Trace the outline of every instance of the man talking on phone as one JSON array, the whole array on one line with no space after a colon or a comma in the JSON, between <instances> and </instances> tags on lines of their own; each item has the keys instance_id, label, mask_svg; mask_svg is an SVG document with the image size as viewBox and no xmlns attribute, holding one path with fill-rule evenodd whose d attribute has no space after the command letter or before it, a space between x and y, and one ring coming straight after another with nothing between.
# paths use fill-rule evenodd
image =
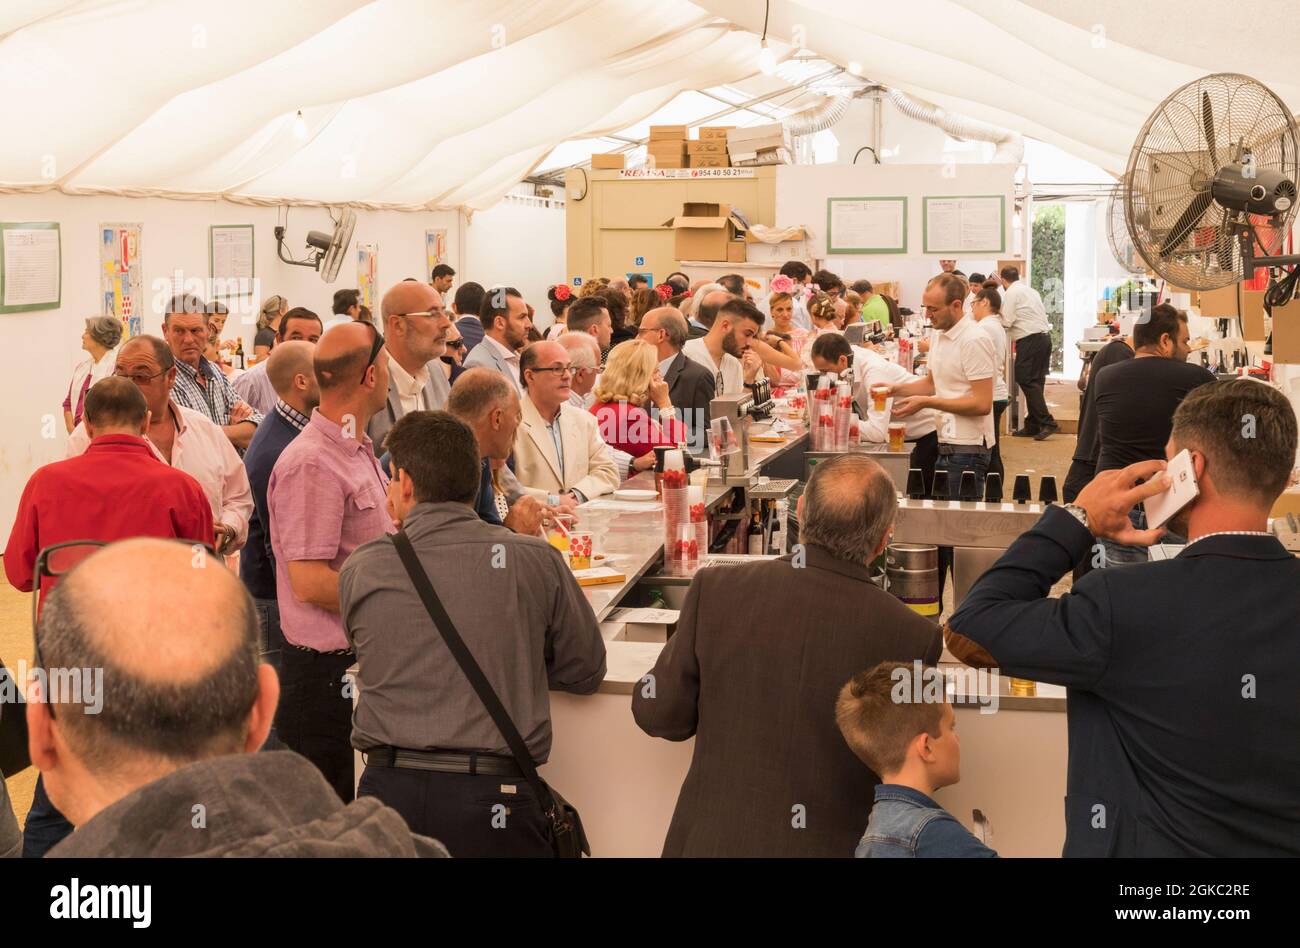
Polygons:
<instances>
[{"instance_id":1,"label":"man talking on phone","mask_svg":"<svg viewBox=\"0 0 1300 948\"><path fill-rule=\"evenodd\" d=\"M1189 539L1175 558L1089 573L1060 598L1050 598L1051 587L1104 538L1135 546L1155 543L1162 530L1136 528L1128 517L1132 507L1167 490L1164 460L1148 460L1099 473L1070 505L1050 507L975 584L950 621L948 648L962 660L1007 674L1068 687L1069 742L1065 856L1300 856L1300 742L1277 739L1300 731L1300 638L1294 631L1300 608L1300 564L1268 529L1269 512L1291 477L1297 449L1297 418L1286 398L1267 384L1243 379L1196 387L1174 413L1166 458L1188 452L1197 491L1170 524Z\"/></svg>"}]
</instances>

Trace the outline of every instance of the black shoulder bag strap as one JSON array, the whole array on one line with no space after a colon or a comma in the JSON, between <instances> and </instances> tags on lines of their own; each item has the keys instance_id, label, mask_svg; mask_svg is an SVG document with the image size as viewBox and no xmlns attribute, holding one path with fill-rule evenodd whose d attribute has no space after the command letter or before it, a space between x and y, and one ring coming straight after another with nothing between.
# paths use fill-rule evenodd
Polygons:
<instances>
[{"instance_id":1,"label":"black shoulder bag strap","mask_svg":"<svg viewBox=\"0 0 1300 948\"><path fill-rule=\"evenodd\" d=\"M579 856L582 851L589 852L576 812L545 783L538 773L531 754L504 706L452 622L421 563L407 535L401 529L391 536L402 563L435 626L500 732L528 783L536 795L543 812L547 815L552 831L552 842L559 857Z\"/></svg>"}]
</instances>

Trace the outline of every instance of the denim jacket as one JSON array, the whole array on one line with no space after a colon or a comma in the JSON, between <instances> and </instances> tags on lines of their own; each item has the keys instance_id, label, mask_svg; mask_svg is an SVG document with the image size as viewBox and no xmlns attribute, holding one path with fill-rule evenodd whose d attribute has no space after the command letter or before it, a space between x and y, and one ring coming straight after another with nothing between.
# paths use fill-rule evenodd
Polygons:
<instances>
[{"instance_id":1,"label":"denim jacket","mask_svg":"<svg viewBox=\"0 0 1300 948\"><path fill-rule=\"evenodd\" d=\"M997 853L982 844L951 815L928 796L912 788L894 784L880 784L875 789L875 803L865 832L854 855L860 858L909 858L996 857Z\"/></svg>"}]
</instances>

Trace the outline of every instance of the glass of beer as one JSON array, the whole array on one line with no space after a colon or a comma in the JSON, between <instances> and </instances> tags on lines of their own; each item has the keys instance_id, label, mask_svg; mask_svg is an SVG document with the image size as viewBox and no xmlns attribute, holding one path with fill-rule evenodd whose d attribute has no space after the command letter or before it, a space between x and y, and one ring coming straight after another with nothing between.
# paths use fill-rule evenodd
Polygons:
<instances>
[{"instance_id":1,"label":"glass of beer","mask_svg":"<svg viewBox=\"0 0 1300 948\"><path fill-rule=\"evenodd\" d=\"M905 451L905 438L906 422L890 422L888 426L889 452L899 453Z\"/></svg>"},{"instance_id":2,"label":"glass of beer","mask_svg":"<svg viewBox=\"0 0 1300 948\"><path fill-rule=\"evenodd\" d=\"M884 412L891 390L889 385L881 384L873 384L870 388L870 393L872 401L873 409L878 412Z\"/></svg>"}]
</instances>

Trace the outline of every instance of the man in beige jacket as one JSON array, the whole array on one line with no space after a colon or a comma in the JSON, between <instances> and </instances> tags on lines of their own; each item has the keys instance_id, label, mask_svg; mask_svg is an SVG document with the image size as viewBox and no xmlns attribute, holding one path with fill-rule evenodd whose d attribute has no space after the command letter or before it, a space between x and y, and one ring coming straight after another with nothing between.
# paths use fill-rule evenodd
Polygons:
<instances>
[{"instance_id":1,"label":"man in beige jacket","mask_svg":"<svg viewBox=\"0 0 1300 948\"><path fill-rule=\"evenodd\" d=\"M556 342L537 342L527 347L520 357L520 373L526 396L521 400L523 417L515 439L515 473L525 492L554 505L570 508L616 489L620 482L618 470L609 448L600 437L596 419L591 413L566 403L571 393L572 365L569 352Z\"/></svg>"}]
</instances>

